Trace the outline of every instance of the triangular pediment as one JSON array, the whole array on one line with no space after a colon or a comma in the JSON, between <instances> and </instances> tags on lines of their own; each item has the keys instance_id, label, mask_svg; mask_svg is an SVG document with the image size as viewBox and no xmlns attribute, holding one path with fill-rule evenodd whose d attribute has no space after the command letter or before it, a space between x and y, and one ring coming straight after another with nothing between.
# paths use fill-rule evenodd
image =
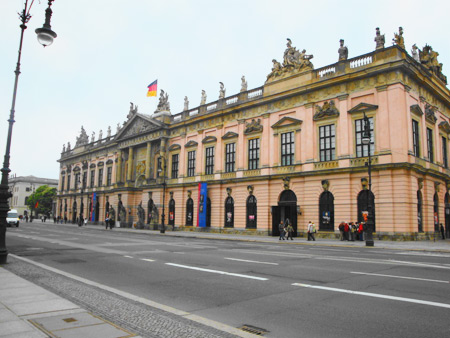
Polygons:
<instances>
[{"instance_id":1,"label":"triangular pediment","mask_svg":"<svg viewBox=\"0 0 450 338\"><path fill-rule=\"evenodd\" d=\"M352 114L355 113L360 113L372 111L378 109L378 105L369 104L367 103L362 102L357 105L349 110L348 113Z\"/></svg>"},{"instance_id":2,"label":"triangular pediment","mask_svg":"<svg viewBox=\"0 0 450 338\"><path fill-rule=\"evenodd\" d=\"M230 132L227 132L224 136L223 134L222 139L226 140L227 139L237 138L238 136L238 134L234 132L228 131Z\"/></svg>"},{"instance_id":3,"label":"triangular pediment","mask_svg":"<svg viewBox=\"0 0 450 338\"><path fill-rule=\"evenodd\" d=\"M443 131L448 134L450 133L450 125L447 121L443 121L439 123L439 128Z\"/></svg>"},{"instance_id":4,"label":"triangular pediment","mask_svg":"<svg viewBox=\"0 0 450 338\"><path fill-rule=\"evenodd\" d=\"M118 133L115 138L116 141L122 139L128 138L137 135L146 133L157 129L164 128L164 124L160 122L155 120L148 116L141 114L137 113L129 120L128 120Z\"/></svg>"},{"instance_id":5,"label":"triangular pediment","mask_svg":"<svg viewBox=\"0 0 450 338\"><path fill-rule=\"evenodd\" d=\"M203 144L215 142L217 141L217 138L214 136L209 136L205 137L202 141Z\"/></svg>"},{"instance_id":6,"label":"triangular pediment","mask_svg":"<svg viewBox=\"0 0 450 338\"><path fill-rule=\"evenodd\" d=\"M181 146L178 144L172 144L168 149L168 151L173 151L181 149Z\"/></svg>"},{"instance_id":7,"label":"triangular pediment","mask_svg":"<svg viewBox=\"0 0 450 338\"><path fill-rule=\"evenodd\" d=\"M191 147L195 147L199 144L195 141L191 140L185 144L185 148Z\"/></svg>"},{"instance_id":8,"label":"triangular pediment","mask_svg":"<svg viewBox=\"0 0 450 338\"><path fill-rule=\"evenodd\" d=\"M290 117L283 117L277 122L271 126L274 129L290 126L301 125L303 121L301 120Z\"/></svg>"},{"instance_id":9,"label":"triangular pediment","mask_svg":"<svg viewBox=\"0 0 450 338\"><path fill-rule=\"evenodd\" d=\"M423 111L418 104L413 104L415 105L411 105L410 108L411 113L413 113L419 116L422 116L424 114Z\"/></svg>"}]
</instances>

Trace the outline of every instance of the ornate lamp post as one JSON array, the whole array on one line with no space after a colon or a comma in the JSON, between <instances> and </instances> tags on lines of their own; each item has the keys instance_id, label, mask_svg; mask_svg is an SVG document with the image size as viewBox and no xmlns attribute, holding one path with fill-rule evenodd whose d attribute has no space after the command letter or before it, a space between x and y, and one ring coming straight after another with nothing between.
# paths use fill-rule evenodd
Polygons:
<instances>
[{"instance_id":1,"label":"ornate lamp post","mask_svg":"<svg viewBox=\"0 0 450 338\"><path fill-rule=\"evenodd\" d=\"M364 112L364 130L362 139L362 143L368 146L368 160L367 167L368 165L369 184L369 188L367 191L367 207L368 215L366 224L365 231L366 246L374 246L373 233L374 224L373 221L373 214L371 196L372 196L371 187L372 184L371 179L371 139L370 122L368 118Z\"/></svg>"},{"instance_id":2,"label":"ornate lamp post","mask_svg":"<svg viewBox=\"0 0 450 338\"><path fill-rule=\"evenodd\" d=\"M18 55L18 59L15 72L15 78L12 103L10 113L7 140L3 166L1 169L2 176L0 186L0 264L5 264L7 261L8 250L7 252L5 241L6 233L6 217L9 210L8 200L11 196L8 189L8 176L10 171L9 167L10 161L10 153L12 134L12 129L14 122L15 105L18 83L20 72L20 64L24 32L27 27L26 25L31 18L30 11L34 1L33 0L29 6L28 4L29 0L25 0L24 9L19 15L21 22L22 22L20 26L21 30L20 41ZM40 43L45 42L44 46L49 45L57 35L51 30L50 21L52 11L51 11L50 6L54 0L49 0L48 4L48 8L46 12L46 20L43 28L36 30ZM44 39L41 34L48 34Z\"/></svg>"},{"instance_id":3,"label":"ornate lamp post","mask_svg":"<svg viewBox=\"0 0 450 338\"><path fill-rule=\"evenodd\" d=\"M163 190L163 198L162 207L161 224L160 233L165 233L165 202L166 178L166 163L165 159L162 155L160 158L159 156L160 161L159 164L158 171L161 175L162 172L163 184L162 182Z\"/></svg>"},{"instance_id":4,"label":"ornate lamp post","mask_svg":"<svg viewBox=\"0 0 450 338\"><path fill-rule=\"evenodd\" d=\"M84 187L85 183L84 180L81 179L81 173L78 180L78 182L81 186L81 189L80 194L81 192L80 199L80 214L79 221L78 225L81 226L83 225L83 219L84 221L83 212L84 208L83 199Z\"/></svg>"}]
</instances>

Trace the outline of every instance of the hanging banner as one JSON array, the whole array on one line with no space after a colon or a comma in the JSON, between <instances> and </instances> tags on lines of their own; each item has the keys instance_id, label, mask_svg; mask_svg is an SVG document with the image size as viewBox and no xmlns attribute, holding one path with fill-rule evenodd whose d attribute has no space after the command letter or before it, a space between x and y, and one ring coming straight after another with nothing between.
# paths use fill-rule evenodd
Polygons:
<instances>
[{"instance_id":1,"label":"hanging banner","mask_svg":"<svg viewBox=\"0 0 450 338\"><path fill-rule=\"evenodd\" d=\"M206 227L206 212L207 206L206 208L207 198L207 183L199 183L198 186L198 212L197 227Z\"/></svg>"},{"instance_id":2,"label":"hanging banner","mask_svg":"<svg viewBox=\"0 0 450 338\"><path fill-rule=\"evenodd\" d=\"M97 194L94 192L92 195L91 212L90 211L91 217L90 221L95 221L95 207L97 200Z\"/></svg>"}]
</instances>

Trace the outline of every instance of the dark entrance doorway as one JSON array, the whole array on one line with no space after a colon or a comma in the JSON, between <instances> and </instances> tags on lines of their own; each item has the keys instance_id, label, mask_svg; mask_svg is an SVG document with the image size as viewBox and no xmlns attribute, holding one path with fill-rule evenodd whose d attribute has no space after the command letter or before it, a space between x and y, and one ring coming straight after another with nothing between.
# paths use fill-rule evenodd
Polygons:
<instances>
[{"instance_id":1,"label":"dark entrance doorway","mask_svg":"<svg viewBox=\"0 0 450 338\"><path fill-rule=\"evenodd\" d=\"M169 220L168 224L173 227L174 227L175 223L175 200L172 198L169 202Z\"/></svg>"},{"instance_id":2,"label":"dark entrance doorway","mask_svg":"<svg viewBox=\"0 0 450 338\"><path fill-rule=\"evenodd\" d=\"M444 199L445 204L445 208L444 212L445 218L445 229L446 237L449 238L450 238L450 196L448 192L445 195L445 201Z\"/></svg>"},{"instance_id":3,"label":"dark entrance doorway","mask_svg":"<svg viewBox=\"0 0 450 338\"><path fill-rule=\"evenodd\" d=\"M211 227L211 201L209 197L207 199L206 217L206 227Z\"/></svg>"},{"instance_id":4,"label":"dark entrance doorway","mask_svg":"<svg viewBox=\"0 0 450 338\"><path fill-rule=\"evenodd\" d=\"M76 223L77 211L77 202L75 201L73 202L72 211L72 223Z\"/></svg>"},{"instance_id":5,"label":"dark entrance doorway","mask_svg":"<svg viewBox=\"0 0 450 338\"><path fill-rule=\"evenodd\" d=\"M280 234L278 227L281 220L286 221L286 219L289 219L291 223L294 230L293 237L297 237L297 199L295 193L291 190L284 190L280 195L278 205L272 207L272 236L279 236Z\"/></svg>"},{"instance_id":6,"label":"dark entrance doorway","mask_svg":"<svg viewBox=\"0 0 450 338\"><path fill-rule=\"evenodd\" d=\"M97 222L99 221L99 216L100 204L98 200L98 198L95 202L95 214L94 221Z\"/></svg>"},{"instance_id":7,"label":"dark entrance doorway","mask_svg":"<svg viewBox=\"0 0 450 338\"><path fill-rule=\"evenodd\" d=\"M358 195L357 201L358 209L358 222L363 222L364 220L363 212L368 212L369 208L369 204L370 202L372 213L373 213L372 218L374 226L373 231L374 233L376 230L376 217L375 204L374 200L375 198L373 192L368 190L362 190Z\"/></svg>"},{"instance_id":8,"label":"dark entrance doorway","mask_svg":"<svg viewBox=\"0 0 450 338\"><path fill-rule=\"evenodd\" d=\"M328 191L324 191L321 195L319 201L319 231L334 231L334 197L332 193Z\"/></svg>"},{"instance_id":9,"label":"dark entrance doorway","mask_svg":"<svg viewBox=\"0 0 450 338\"><path fill-rule=\"evenodd\" d=\"M423 232L423 216L422 211L423 205L422 194L420 190L418 190L417 193L417 206L418 228L418 232Z\"/></svg>"},{"instance_id":10,"label":"dark entrance doorway","mask_svg":"<svg viewBox=\"0 0 450 338\"><path fill-rule=\"evenodd\" d=\"M193 226L193 217L194 207L194 203L192 198L188 198L187 202L186 203L186 226Z\"/></svg>"}]
</instances>

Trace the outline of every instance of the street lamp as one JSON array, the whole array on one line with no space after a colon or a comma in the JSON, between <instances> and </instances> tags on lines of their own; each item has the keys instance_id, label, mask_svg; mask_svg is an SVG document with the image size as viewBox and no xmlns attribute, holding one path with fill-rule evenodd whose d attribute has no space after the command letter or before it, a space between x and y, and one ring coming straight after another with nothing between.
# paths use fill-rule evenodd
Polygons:
<instances>
[{"instance_id":1,"label":"street lamp","mask_svg":"<svg viewBox=\"0 0 450 338\"><path fill-rule=\"evenodd\" d=\"M158 167L158 173L162 173L163 181L162 185L163 187L163 198L162 207L161 224L160 233L165 233L165 200L166 180L165 182L166 174L166 163L165 159L162 155L160 158L159 156ZM162 162L164 162L163 167L162 166Z\"/></svg>"},{"instance_id":2,"label":"street lamp","mask_svg":"<svg viewBox=\"0 0 450 338\"><path fill-rule=\"evenodd\" d=\"M362 144L368 146L368 161L367 165L368 167L369 183L369 188L367 192L367 209L368 213L365 231L366 246L374 246L373 233L373 225L374 227L373 219L373 215L372 204L370 200L372 195L371 190L371 184L372 186L371 177L371 137L370 122L368 118L364 112L364 130L362 138Z\"/></svg>"},{"instance_id":3,"label":"street lamp","mask_svg":"<svg viewBox=\"0 0 450 338\"><path fill-rule=\"evenodd\" d=\"M7 214L9 210L8 200L11 196L8 190L8 176L10 171L9 167L10 161L10 153L12 134L12 129L14 122L15 104L18 85L18 80L20 73L20 66L22 47L24 32L27 27L26 25L31 18L30 11L34 1L28 6L28 0L25 0L23 12L18 14L22 24L20 25L21 31L18 55L18 59L15 71L15 78L12 103L11 107L9 121L8 119L9 125L3 166L1 169L2 176L0 186L0 264L5 264L7 261L8 250L7 252L5 241L7 224L6 221ZM51 11L50 6L54 0L49 0L46 16L46 21L44 24L45 31L40 31L36 33L46 33L53 38L57 37L55 32L51 31L50 23Z\"/></svg>"}]
</instances>

